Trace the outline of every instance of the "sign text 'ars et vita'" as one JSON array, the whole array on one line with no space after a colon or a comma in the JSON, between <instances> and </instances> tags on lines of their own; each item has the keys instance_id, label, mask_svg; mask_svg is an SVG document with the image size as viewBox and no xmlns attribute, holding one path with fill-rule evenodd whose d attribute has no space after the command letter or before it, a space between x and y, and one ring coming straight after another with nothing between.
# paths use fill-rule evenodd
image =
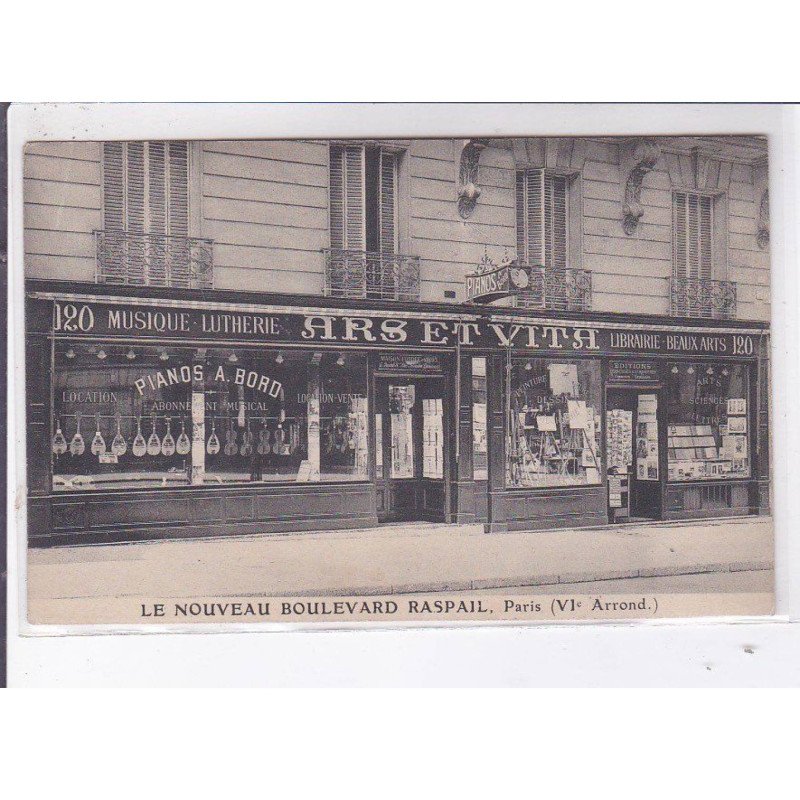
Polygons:
<instances>
[{"instance_id":1,"label":"sign text 'ars et vita'","mask_svg":"<svg viewBox=\"0 0 800 800\"><path fill-rule=\"evenodd\" d=\"M439 318L434 314L394 315L383 313L308 313L301 310L269 313L139 305L123 305L117 302L68 303L55 300L53 304L53 331L61 335L131 336L139 339L257 343L276 343L396 346L436 348L479 347L590 353L679 353L742 357L756 357L753 334L729 332L694 332L685 328L673 331L642 326L565 322L527 322L518 318L511 320L485 315L465 314L467 319Z\"/></svg>"}]
</instances>

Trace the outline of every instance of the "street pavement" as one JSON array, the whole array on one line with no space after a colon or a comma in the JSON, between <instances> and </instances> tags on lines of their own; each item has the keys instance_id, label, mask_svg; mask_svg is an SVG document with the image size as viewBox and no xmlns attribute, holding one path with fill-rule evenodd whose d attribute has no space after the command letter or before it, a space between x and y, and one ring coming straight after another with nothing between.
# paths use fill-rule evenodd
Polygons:
<instances>
[{"instance_id":1,"label":"street pavement","mask_svg":"<svg viewBox=\"0 0 800 800\"><path fill-rule=\"evenodd\" d=\"M771 583L773 544L771 519L752 517L700 523L611 526L593 529L486 534L480 526L421 524L387 526L367 530L255 536L206 540L176 540L112 545L35 549L28 551L29 619L36 619L38 608L64 607L90 599L147 597L170 598L380 594L479 590L515 587L566 587L598 581L625 581L658 578L660 591L681 591L678 576L731 573L765 574L757 579Z\"/></svg>"}]
</instances>

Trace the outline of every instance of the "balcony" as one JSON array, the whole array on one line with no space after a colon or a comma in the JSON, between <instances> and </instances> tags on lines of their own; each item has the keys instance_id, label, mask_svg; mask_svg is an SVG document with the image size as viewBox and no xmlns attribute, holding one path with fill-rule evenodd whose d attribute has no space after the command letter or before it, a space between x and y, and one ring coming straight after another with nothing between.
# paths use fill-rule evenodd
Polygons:
<instances>
[{"instance_id":1,"label":"balcony","mask_svg":"<svg viewBox=\"0 0 800 800\"><path fill-rule=\"evenodd\" d=\"M325 295L333 297L382 299L404 301L414 301L419 299L420 291L420 269L418 257L391 253L372 252L357 250L325 249Z\"/></svg>"},{"instance_id":2,"label":"balcony","mask_svg":"<svg viewBox=\"0 0 800 800\"><path fill-rule=\"evenodd\" d=\"M735 318L736 314L737 297L736 284L730 281L717 281L708 279L686 278L671 278L670 295L671 315L681 317L692 317L723 320Z\"/></svg>"},{"instance_id":3,"label":"balcony","mask_svg":"<svg viewBox=\"0 0 800 800\"><path fill-rule=\"evenodd\" d=\"M592 277L589 271L577 269L548 269L542 266L530 266L530 286L515 296L515 306L520 308L544 310L590 311L592 303Z\"/></svg>"},{"instance_id":4,"label":"balcony","mask_svg":"<svg viewBox=\"0 0 800 800\"><path fill-rule=\"evenodd\" d=\"M213 289L213 242L209 239L155 234L133 233L121 231L95 231L97 250L97 282L119 285L153 286L196 289Z\"/></svg>"}]
</instances>

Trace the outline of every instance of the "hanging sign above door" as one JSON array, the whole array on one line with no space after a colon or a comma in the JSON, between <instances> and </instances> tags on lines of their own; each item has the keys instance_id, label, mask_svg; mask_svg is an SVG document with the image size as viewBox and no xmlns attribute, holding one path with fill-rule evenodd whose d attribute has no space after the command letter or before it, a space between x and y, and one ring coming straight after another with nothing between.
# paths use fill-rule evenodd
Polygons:
<instances>
[{"instance_id":1,"label":"hanging sign above door","mask_svg":"<svg viewBox=\"0 0 800 800\"><path fill-rule=\"evenodd\" d=\"M485 256L480 264L476 273L466 276L466 298L468 302L485 303L515 294L529 288L531 280L530 268L507 260L496 266Z\"/></svg>"}]
</instances>

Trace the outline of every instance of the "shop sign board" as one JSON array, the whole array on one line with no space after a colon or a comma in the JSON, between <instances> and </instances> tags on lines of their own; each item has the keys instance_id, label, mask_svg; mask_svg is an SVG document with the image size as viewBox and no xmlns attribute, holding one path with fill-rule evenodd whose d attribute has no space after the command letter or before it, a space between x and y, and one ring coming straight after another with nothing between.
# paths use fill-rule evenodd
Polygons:
<instances>
[{"instance_id":1,"label":"shop sign board","mask_svg":"<svg viewBox=\"0 0 800 800\"><path fill-rule=\"evenodd\" d=\"M519 291L526 289L530 284L530 268L521 265L511 264L502 264L496 268L466 276L466 298L468 302L481 302L486 303L512 295Z\"/></svg>"},{"instance_id":2,"label":"shop sign board","mask_svg":"<svg viewBox=\"0 0 800 800\"><path fill-rule=\"evenodd\" d=\"M626 383L643 384L658 383L660 379L658 363L654 361L632 360L612 359L609 363L608 379L610 383Z\"/></svg>"},{"instance_id":3,"label":"shop sign board","mask_svg":"<svg viewBox=\"0 0 800 800\"><path fill-rule=\"evenodd\" d=\"M424 354L390 352L379 354L378 372L407 373L432 373L441 374L443 370L443 364L441 358L435 354Z\"/></svg>"},{"instance_id":4,"label":"shop sign board","mask_svg":"<svg viewBox=\"0 0 800 800\"><path fill-rule=\"evenodd\" d=\"M176 304L164 305L99 301L73 302L53 300L52 332L60 336L91 336L156 341L273 344L327 345L332 346L421 347L444 350L457 348L500 348L526 354L624 355L637 356L658 354L750 358L756 357L756 337L750 333L739 333L641 327L564 323L528 323L489 316L465 319L412 316L405 314L312 313L280 311L276 313L241 310L216 310Z\"/></svg>"}]
</instances>

